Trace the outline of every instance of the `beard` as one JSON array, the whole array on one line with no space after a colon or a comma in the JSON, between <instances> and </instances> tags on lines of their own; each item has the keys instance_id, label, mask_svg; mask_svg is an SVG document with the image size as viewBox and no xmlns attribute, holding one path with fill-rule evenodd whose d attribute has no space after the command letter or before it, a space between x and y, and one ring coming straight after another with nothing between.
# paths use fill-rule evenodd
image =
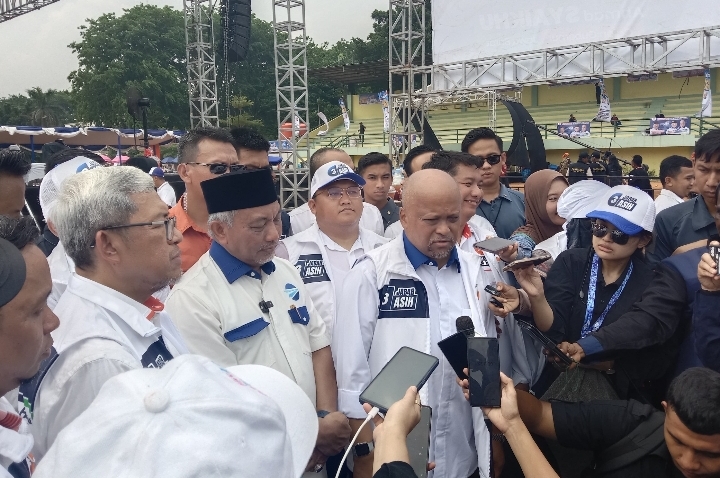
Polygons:
<instances>
[{"instance_id":1,"label":"beard","mask_svg":"<svg viewBox=\"0 0 720 478\"><path fill-rule=\"evenodd\" d=\"M430 240L428 245L429 257L436 259L442 259L446 258L450 255L455 243L454 238L447 236L436 236ZM433 245L440 240L449 241L451 245L449 248L437 250L433 249Z\"/></svg>"}]
</instances>

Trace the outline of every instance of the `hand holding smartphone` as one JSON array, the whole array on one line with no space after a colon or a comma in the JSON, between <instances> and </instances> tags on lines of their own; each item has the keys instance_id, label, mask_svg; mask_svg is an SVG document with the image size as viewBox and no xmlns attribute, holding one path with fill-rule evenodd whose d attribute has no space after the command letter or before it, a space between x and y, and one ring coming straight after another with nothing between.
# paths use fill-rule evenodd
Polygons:
<instances>
[{"instance_id":1,"label":"hand holding smartphone","mask_svg":"<svg viewBox=\"0 0 720 478\"><path fill-rule=\"evenodd\" d=\"M497 338L471 337L467 339L467 359L469 374L469 381L470 403L472 407L499 407L501 402L499 343Z\"/></svg>"}]
</instances>

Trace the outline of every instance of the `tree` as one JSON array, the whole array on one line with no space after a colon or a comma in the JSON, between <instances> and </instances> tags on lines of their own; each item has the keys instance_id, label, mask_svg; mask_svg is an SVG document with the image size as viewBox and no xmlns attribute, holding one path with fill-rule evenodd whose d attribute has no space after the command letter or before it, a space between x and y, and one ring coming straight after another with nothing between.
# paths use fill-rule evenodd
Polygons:
<instances>
[{"instance_id":1,"label":"tree","mask_svg":"<svg viewBox=\"0 0 720 478\"><path fill-rule=\"evenodd\" d=\"M236 112L237 114L229 116L229 119L220 121L223 126L234 127L244 127L259 130L265 127L261 121L254 118L247 111L255 103L244 96L234 96L230 99L231 113Z\"/></svg>"},{"instance_id":2,"label":"tree","mask_svg":"<svg viewBox=\"0 0 720 478\"><path fill-rule=\"evenodd\" d=\"M0 124L9 125L25 125L47 127L62 126L73 121L71 97L70 92L51 89L44 91L37 86L28 90L26 95L13 95L9 97L0 99Z\"/></svg>"},{"instance_id":3,"label":"tree","mask_svg":"<svg viewBox=\"0 0 720 478\"><path fill-rule=\"evenodd\" d=\"M189 127L189 114L185 49L185 31L183 13L173 8L142 4L123 11L122 15L106 14L96 19L89 19L87 25L81 26L81 41L69 45L78 56L79 68L71 73L69 77L74 95L78 120L87 123L111 127L130 126L133 122L126 109L126 93L129 87L137 87L151 102L148 118L150 127L183 129Z\"/></svg>"}]
</instances>

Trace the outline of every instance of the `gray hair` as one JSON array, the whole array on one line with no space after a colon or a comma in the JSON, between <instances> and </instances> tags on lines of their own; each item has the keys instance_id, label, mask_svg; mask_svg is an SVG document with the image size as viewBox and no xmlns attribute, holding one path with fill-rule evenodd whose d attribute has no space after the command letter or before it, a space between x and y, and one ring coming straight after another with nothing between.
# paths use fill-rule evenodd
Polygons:
<instances>
[{"instance_id":1,"label":"gray hair","mask_svg":"<svg viewBox=\"0 0 720 478\"><path fill-rule=\"evenodd\" d=\"M210 227L212 223L217 222L224 224L228 227L232 227L236 211L225 211L223 212L213 213L208 215L208 234L211 238L211 239L215 240L216 238Z\"/></svg>"},{"instance_id":2,"label":"gray hair","mask_svg":"<svg viewBox=\"0 0 720 478\"><path fill-rule=\"evenodd\" d=\"M92 266L93 262L92 254L96 233L105 227L124 224L137 210L137 206L130 196L134 194L155 192L151 177L137 168L127 167L111 167L107 168L96 168L70 177L64 182L53 213L53 221L66 252L79 268Z\"/></svg>"}]
</instances>

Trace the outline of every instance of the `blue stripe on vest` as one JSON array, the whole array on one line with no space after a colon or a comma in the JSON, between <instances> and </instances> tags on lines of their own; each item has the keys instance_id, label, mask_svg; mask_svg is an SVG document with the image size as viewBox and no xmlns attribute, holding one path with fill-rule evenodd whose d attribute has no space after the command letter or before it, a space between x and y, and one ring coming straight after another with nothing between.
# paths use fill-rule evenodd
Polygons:
<instances>
[{"instance_id":1,"label":"blue stripe on vest","mask_svg":"<svg viewBox=\"0 0 720 478\"><path fill-rule=\"evenodd\" d=\"M391 279L388 284L379 290L379 298L380 302L378 314L378 319L389 318L429 318L429 307L426 289L421 281L416 281L412 279Z\"/></svg>"},{"instance_id":2,"label":"blue stripe on vest","mask_svg":"<svg viewBox=\"0 0 720 478\"><path fill-rule=\"evenodd\" d=\"M256 335L270 324L262 318L258 318L235 329L229 331L224 334L225 339L232 342L250 337Z\"/></svg>"}]
</instances>

